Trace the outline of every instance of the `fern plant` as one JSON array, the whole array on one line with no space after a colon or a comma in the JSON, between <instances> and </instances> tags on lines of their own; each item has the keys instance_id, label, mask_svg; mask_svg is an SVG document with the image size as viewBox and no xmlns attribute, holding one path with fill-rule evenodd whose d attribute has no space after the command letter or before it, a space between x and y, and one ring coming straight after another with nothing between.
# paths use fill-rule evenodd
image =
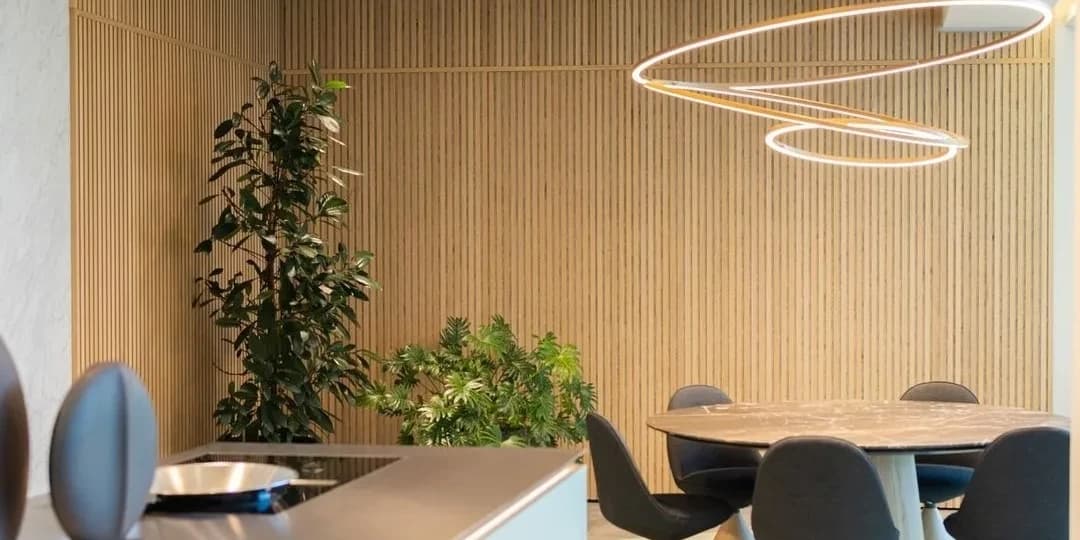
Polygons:
<instances>
[{"instance_id":1,"label":"fern plant","mask_svg":"<svg viewBox=\"0 0 1080 540\"><path fill-rule=\"evenodd\" d=\"M354 251L341 244L327 246L318 231L342 226L350 205L334 188L345 185L341 177L360 174L347 168L325 166L324 157L333 144L341 144L332 134L340 130L340 120L333 109L339 92L349 87L341 80L324 80L314 62L310 67L310 79L302 86L288 84L279 65L271 63L266 78L254 78L257 103L245 103L215 129L214 163L219 165L208 181L221 185L216 194L204 198L199 204L219 204L222 210L208 237L196 246L194 252L208 254L219 249L229 254L234 272L218 266L196 280L200 290L194 304L211 308L210 316L216 326L230 330L228 340L241 361L242 371L225 373L242 377L240 384L232 383L212 414L228 439L278 441L311 440L334 431L334 418L322 403L326 393L344 403L353 404L368 381L366 360L351 340L350 329L358 320L353 301L367 301L367 289L377 286L367 272L374 255L366 251Z\"/></svg>"},{"instance_id":2,"label":"fern plant","mask_svg":"<svg viewBox=\"0 0 1080 540\"><path fill-rule=\"evenodd\" d=\"M468 319L450 318L434 350L411 344L388 358L375 357L388 382L372 382L364 400L382 414L402 419L399 443L437 446L518 446L551 447L563 443L577 443L586 439L585 416L596 408L595 388L583 378L579 350L573 345L560 343L552 332L540 337L530 351L520 346L510 327L501 316L495 315L490 323L472 331Z\"/></svg>"}]
</instances>

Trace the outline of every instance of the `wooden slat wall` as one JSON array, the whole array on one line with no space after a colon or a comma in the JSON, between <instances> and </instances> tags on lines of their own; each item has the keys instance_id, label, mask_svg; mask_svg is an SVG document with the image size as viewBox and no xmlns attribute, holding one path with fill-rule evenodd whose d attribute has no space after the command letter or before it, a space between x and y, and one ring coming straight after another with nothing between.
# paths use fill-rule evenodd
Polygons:
<instances>
[{"instance_id":1,"label":"wooden slat wall","mask_svg":"<svg viewBox=\"0 0 1080 540\"><path fill-rule=\"evenodd\" d=\"M108 358L128 361L148 382L157 407L165 453L208 441L215 433L209 414L225 383L210 361L227 359L203 313L190 310L191 278L209 264L190 253L213 220L214 209L194 206L207 191L211 128L251 94L247 78L275 57L297 72L312 57L356 87L342 100L349 149L336 158L368 173L348 191L355 205L348 241L378 252L375 273L385 287L363 311L362 346L386 351L410 341L432 343L445 316L505 314L523 336L550 329L583 348L588 376L600 389L600 409L620 427L653 488L670 488L661 438L643 424L679 385L704 382L724 387L739 400L893 397L916 380L951 379L970 385L988 402L1044 409L1049 406L1050 41L1047 35L977 60L897 77L812 90L809 95L920 120L969 135L974 146L948 165L908 171L860 171L807 164L771 153L760 142L768 123L646 93L628 81L632 63L659 48L723 28L837 2L766 0L366 0L203 0L193 1L72 0L74 373ZM989 36L935 33L937 13L921 12L831 24L745 40L682 60L676 74L716 80L776 78L887 64L971 45ZM339 441L391 442L396 427L363 411L343 410ZM812 135L803 142L843 152L890 152L883 145Z\"/></svg>"},{"instance_id":2,"label":"wooden slat wall","mask_svg":"<svg viewBox=\"0 0 1080 540\"><path fill-rule=\"evenodd\" d=\"M205 193L210 170L211 132L218 122L252 94L249 78L282 52L282 6L278 0L72 0L71 7L72 58L73 374L77 377L91 364L109 360L125 361L141 375L151 392L159 418L161 451L167 454L210 441L215 433L209 415L222 390L210 360L221 348L206 319L190 309L193 277L209 263L191 254L196 240L204 238L214 217L208 209L197 210L196 203Z\"/></svg>"},{"instance_id":3,"label":"wooden slat wall","mask_svg":"<svg viewBox=\"0 0 1080 540\"><path fill-rule=\"evenodd\" d=\"M1049 406L1050 38L1045 35L983 58L902 76L813 90L811 95L923 121L969 135L973 146L947 165L904 171L865 171L814 165L770 153L761 141L768 123L647 93L631 84L628 71L635 61L660 48L723 28L838 2L771 0L367 0L285 0L285 59L296 75L311 57L356 87L342 102L349 150L340 158L368 173L348 192L355 205L348 242L377 252L375 273L385 287L365 309L361 345L385 351L410 341L432 343L445 316L505 314L523 336L550 329L583 348L588 377L598 385L601 410L622 430L653 489L670 489L662 438L645 426L645 417L664 408L668 395L680 385L711 382L740 400L892 398L917 381L948 378L971 386L986 402L1045 409ZM748 39L683 60L679 73L712 80L772 78L888 64L969 46L990 36L936 33L937 12L914 13L837 23ZM339 441L392 442L395 428L363 411L343 410ZM826 146L842 152L889 152L888 147L838 137Z\"/></svg>"}]
</instances>

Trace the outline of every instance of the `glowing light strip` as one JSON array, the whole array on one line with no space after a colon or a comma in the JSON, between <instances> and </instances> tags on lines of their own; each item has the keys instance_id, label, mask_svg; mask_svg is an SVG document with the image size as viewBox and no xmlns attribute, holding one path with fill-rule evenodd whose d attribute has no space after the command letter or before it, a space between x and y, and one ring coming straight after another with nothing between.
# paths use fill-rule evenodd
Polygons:
<instances>
[{"instance_id":1,"label":"glowing light strip","mask_svg":"<svg viewBox=\"0 0 1080 540\"><path fill-rule=\"evenodd\" d=\"M803 87L861 80L917 70L960 60L1012 45L1041 31L1051 24L1053 16L1050 8L1038 0L894 0L884 2L835 8L785 17L751 25L697 41L651 56L637 65L632 73L633 80L652 91L697 103L784 122L769 131L766 141L770 148L790 156L830 164L870 167L902 167L926 165L946 161L968 146L967 138L952 132L893 117L831 104L772 93L767 90ZM1009 7L1023 8L1036 12L1041 18L1029 27L1014 34L971 49L935 58L889 67L804 80L729 84L686 81L668 81L649 78L644 73L659 63L695 50L741 37L824 21L889 12L954 6ZM779 136L808 129L825 129L859 136L944 149L924 158L872 159L836 157L805 151L777 141ZM811 110L836 116L831 118L821 118L744 102L756 101Z\"/></svg>"}]
</instances>

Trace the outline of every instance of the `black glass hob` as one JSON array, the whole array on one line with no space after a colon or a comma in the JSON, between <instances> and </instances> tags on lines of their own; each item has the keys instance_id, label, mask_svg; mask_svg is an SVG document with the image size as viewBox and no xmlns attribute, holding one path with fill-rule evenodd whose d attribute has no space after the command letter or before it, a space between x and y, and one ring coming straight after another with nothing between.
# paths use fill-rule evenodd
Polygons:
<instances>
[{"instance_id":1,"label":"black glass hob","mask_svg":"<svg viewBox=\"0 0 1080 540\"><path fill-rule=\"evenodd\" d=\"M398 458L372 457L346 457L207 454L184 463L213 462L221 461L263 463L289 467L298 471L300 479L332 480L337 483L330 485L318 485L286 486L272 490L233 495L201 497L173 497L148 504L147 513L246 513L273 514L287 510L328 492L344 484L373 472L398 460Z\"/></svg>"}]
</instances>

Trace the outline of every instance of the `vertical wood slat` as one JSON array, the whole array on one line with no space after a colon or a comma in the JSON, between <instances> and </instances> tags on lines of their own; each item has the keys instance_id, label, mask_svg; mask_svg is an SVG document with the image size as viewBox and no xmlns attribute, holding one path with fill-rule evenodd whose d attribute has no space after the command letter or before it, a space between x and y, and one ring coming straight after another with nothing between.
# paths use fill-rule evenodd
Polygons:
<instances>
[{"instance_id":1,"label":"vertical wood slat","mask_svg":"<svg viewBox=\"0 0 1080 540\"><path fill-rule=\"evenodd\" d=\"M629 84L628 67L648 53L712 31L790 13L789 1L567 1L383 0L286 0L286 48L295 74L312 57L355 87L341 99L349 161L367 174L348 191L355 205L348 243L376 251L375 275L385 286L364 309L360 345L385 352L409 342L431 343L448 314L483 320L496 311L509 317L522 337L550 329L583 348L587 376L599 386L600 409L620 427L652 487L671 490L662 437L645 427L645 417L663 408L669 393L683 384L710 383L725 388L739 400L894 398L912 382L949 378L972 386L986 402L1042 409L1049 407L1048 232L1049 39L1046 35L978 60L884 79L812 89L816 98L913 118L971 136L973 147L945 166L903 171L856 171L794 161L770 152L761 142L767 123L649 94ZM740 80L834 72L832 60L856 69L967 48L994 36L936 33L937 14L925 11L849 21L755 37L685 59L678 73L711 80ZM394 425L365 411L336 409L343 418L337 441L393 442ZM842 153L889 152L890 145L816 135L801 142ZM804 2L806 10L846 2Z\"/></svg>"},{"instance_id":2,"label":"vertical wood slat","mask_svg":"<svg viewBox=\"0 0 1080 540\"><path fill-rule=\"evenodd\" d=\"M211 174L211 131L222 118L252 96L249 77L262 70L267 61L280 56L283 37L280 31L282 6L278 0L212 0L160 2L80 0L72 5L73 282L73 375L77 377L93 364L114 359L129 364L148 385L158 417L161 450L165 455L210 441L216 433L209 415L224 388L210 361L224 352L205 316L191 309L194 275L207 269L210 262L191 253L196 241L205 237L215 216L195 204L210 189L204 180Z\"/></svg>"}]
</instances>

